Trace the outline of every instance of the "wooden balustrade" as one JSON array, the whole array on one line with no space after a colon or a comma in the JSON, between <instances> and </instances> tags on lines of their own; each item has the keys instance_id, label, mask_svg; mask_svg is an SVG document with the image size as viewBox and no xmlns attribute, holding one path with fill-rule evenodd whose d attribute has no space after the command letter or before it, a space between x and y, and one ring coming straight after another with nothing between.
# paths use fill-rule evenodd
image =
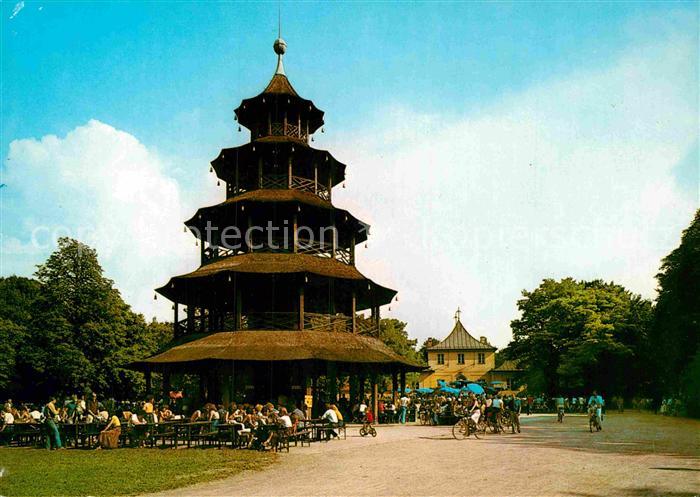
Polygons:
<instances>
[{"instance_id":1,"label":"wooden balustrade","mask_svg":"<svg viewBox=\"0 0 700 497\"><path fill-rule=\"evenodd\" d=\"M270 136L286 136L297 139L306 143L309 137L308 134L304 128L294 124L279 122L271 122L268 129Z\"/></svg>"},{"instance_id":2,"label":"wooden balustrade","mask_svg":"<svg viewBox=\"0 0 700 497\"><path fill-rule=\"evenodd\" d=\"M299 325L299 314L295 312L250 312L241 315L241 330L297 330ZM328 314L305 312L303 322L304 330L324 332L340 332L353 333L353 321L352 317L340 314ZM216 322L212 322L213 329L209 329L208 322L208 312L201 316L196 316L193 331L195 333L225 331L232 331L236 330L234 313L230 312L224 313L216 313ZM355 328L354 333L372 336L377 336L377 327L373 320L357 315L355 321ZM177 336L183 336L188 334L188 320L184 319L176 323Z\"/></svg>"},{"instance_id":3,"label":"wooden balustrade","mask_svg":"<svg viewBox=\"0 0 700 497\"><path fill-rule=\"evenodd\" d=\"M259 181L259 188L266 189L292 189L306 192L314 194L323 200L330 201L331 195L328 187L312 179L296 176L291 176L291 184L289 174L263 174ZM233 197L252 191L234 184L230 184L229 191L229 197Z\"/></svg>"},{"instance_id":4,"label":"wooden balustrade","mask_svg":"<svg viewBox=\"0 0 700 497\"><path fill-rule=\"evenodd\" d=\"M252 252L267 253L289 253L294 252L293 240L291 235L287 238L277 236L270 239L263 233L255 232L251 234ZM319 257L333 258L333 242L321 242L309 239L298 238L297 242L296 253L312 255ZM248 249L245 245L245 238L236 241L242 246L235 248L229 248L213 246L206 247L203 252L202 264L208 264L227 257L248 253ZM351 247L335 247L335 259L349 265L353 264Z\"/></svg>"}]
</instances>

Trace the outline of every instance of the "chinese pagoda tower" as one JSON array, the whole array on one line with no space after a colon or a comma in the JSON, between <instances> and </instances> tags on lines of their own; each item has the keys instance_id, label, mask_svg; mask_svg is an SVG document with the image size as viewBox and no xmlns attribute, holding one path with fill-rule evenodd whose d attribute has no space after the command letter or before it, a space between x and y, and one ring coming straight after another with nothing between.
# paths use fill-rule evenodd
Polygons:
<instances>
[{"instance_id":1,"label":"chinese pagoda tower","mask_svg":"<svg viewBox=\"0 0 700 497\"><path fill-rule=\"evenodd\" d=\"M174 303L174 340L169 349L134 365L149 375L152 370L163 374L164 389L170 388L170 374L199 374L203 400L272 400L281 395L298 400L311 393L318 399L333 399L337 393L337 379L345 376L370 379L381 373L401 374L419 367L394 353L379 340L380 307L390 303L396 292L364 277L355 266L355 246L366 241L368 226L331 202L333 189L345 179L345 166L326 151L311 148L312 135L322 129L324 113L294 90L283 69L286 42L279 37L273 45L277 58L277 68L267 87L257 96L243 100L234 113L239 125L250 129L250 143L222 150L210 166L226 187L226 200L216 205L199 209L185 224L198 240L201 251L201 266L193 272L175 277L156 291ZM360 311L370 311L369 317L360 316Z\"/></svg>"}]
</instances>

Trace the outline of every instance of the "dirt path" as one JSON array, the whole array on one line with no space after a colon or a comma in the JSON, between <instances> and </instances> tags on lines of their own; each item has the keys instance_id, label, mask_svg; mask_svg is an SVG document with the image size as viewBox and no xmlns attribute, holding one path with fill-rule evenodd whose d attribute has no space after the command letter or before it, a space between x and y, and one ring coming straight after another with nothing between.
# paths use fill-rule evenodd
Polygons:
<instances>
[{"instance_id":1,"label":"dirt path","mask_svg":"<svg viewBox=\"0 0 700 497\"><path fill-rule=\"evenodd\" d=\"M592 434L588 432L585 418L569 416L561 426L550 417L523 419L523 433L519 435L488 435L480 440L454 441L450 427L380 426L377 438L360 438L355 427L348 428L348 440L314 444L310 447L292 448L290 454L281 454L279 463L264 472L242 474L232 478L160 494L164 496L292 495L299 496L334 495L390 495L413 496L446 495L504 496L513 495L546 496L661 496L668 497L700 495L700 425L697 421L679 420L641 415L610 415L606 420L604 432Z\"/></svg>"}]
</instances>

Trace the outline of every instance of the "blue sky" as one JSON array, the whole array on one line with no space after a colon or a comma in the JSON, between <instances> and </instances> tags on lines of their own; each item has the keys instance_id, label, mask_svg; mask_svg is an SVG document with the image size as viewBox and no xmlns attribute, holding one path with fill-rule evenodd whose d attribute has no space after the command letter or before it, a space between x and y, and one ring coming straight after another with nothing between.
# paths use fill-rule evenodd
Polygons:
<instances>
[{"instance_id":1,"label":"blue sky","mask_svg":"<svg viewBox=\"0 0 700 497\"><path fill-rule=\"evenodd\" d=\"M326 111L326 133L315 142L349 164L348 188L338 193L338 201L372 221L375 238L361 257L360 268L378 280L394 285L403 297L388 314L408 321L415 337L446 336L455 306L461 305L466 326L504 346L520 289L533 287L543 276L612 278L652 298L658 259L674 247L698 203L698 3L649 2L443 3L374 2L282 3L283 35L289 46L285 67L296 90ZM36 226L63 227L75 235L80 226L107 237L101 226L108 221L137 247L96 241L107 271L137 311L167 317L163 304L152 303L152 291L170 274L191 269L197 260L194 243L180 235L181 223L199 205L216 203L224 195L206 171L219 149L245 142L247 133L237 133L231 110L243 99L261 91L276 65L271 46L277 32L277 2L28 2L12 17L17 4L2 2L2 116L1 144L3 254L0 274L30 274L51 250L28 246ZM149 218L158 236L146 237L134 227L146 228ZM396 254L416 236L422 241ZM590 232L572 235L585 224Z\"/></svg>"}]
</instances>

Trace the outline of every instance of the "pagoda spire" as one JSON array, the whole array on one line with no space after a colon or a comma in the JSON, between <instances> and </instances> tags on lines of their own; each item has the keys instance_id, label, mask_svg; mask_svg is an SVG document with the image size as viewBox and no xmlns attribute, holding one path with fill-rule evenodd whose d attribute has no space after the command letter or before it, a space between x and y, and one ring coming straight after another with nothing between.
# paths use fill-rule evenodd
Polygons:
<instances>
[{"instance_id":1,"label":"pagoda spire","mask_svg":"<svg viewBox=\"0 0 700 497\"><path fill-rule=\"evenodd\" d=\"M456 322L460 322L461 312L461 311L460 307L458 307L455 314L454 318Z\"/></svg>"},{"instance_id":2,"label":"pagoda spire","mask_svg":"<svg viewBox=\"0 0 700 497\"><path fill-rule=\"evenodd\" d=\"M282 75L286 76L284 69L283 62L283 56L286 51L287 45L283 38L281 36L281 6L278 5L278 37L273 44L273 48L278 57L277 67L276 68L275 75Z\"/></svg>"}]
</instances>

